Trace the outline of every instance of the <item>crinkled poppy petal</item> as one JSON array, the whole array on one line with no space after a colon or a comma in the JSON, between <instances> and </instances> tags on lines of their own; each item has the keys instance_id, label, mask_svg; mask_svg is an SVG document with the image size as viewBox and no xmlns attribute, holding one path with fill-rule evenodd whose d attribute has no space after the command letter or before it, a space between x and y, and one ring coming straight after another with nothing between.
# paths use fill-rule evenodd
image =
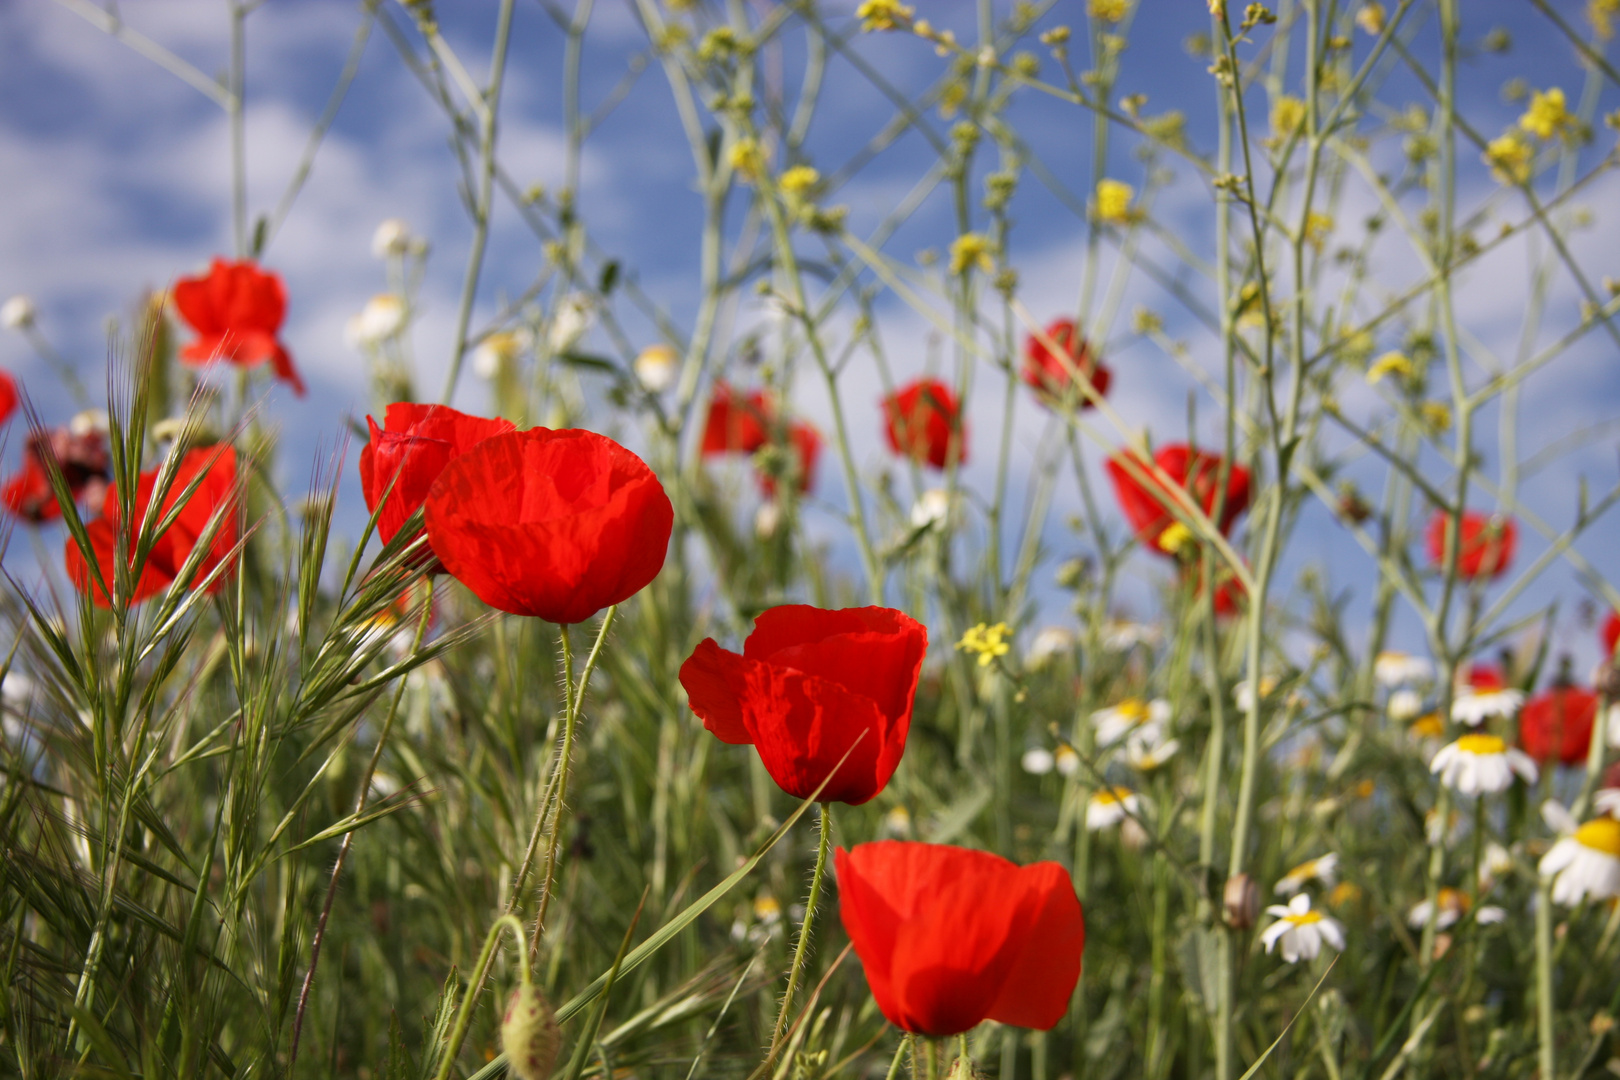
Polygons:
<instances>
[{"instance_id":1,"label":"crinkled poppy petal","mask_svg":"<svg viewBox=\"0 0 1620 1080\"><path fill-rule=\"evenodd\" d=\"M108 588L115 588L115 572L116 526L103 517L86 523L86 528L102 579ZM108 608L112 606L106 591L94 579L76 542L70 536L65 543L65 565L69 578L80 592L89 592L93 602L97 607ZM138 580L134 584L130 603L137 603L167 588L173 579L163 568L168 564L167 551L159 551L156 559L149 557Z\"/></svg>"},{"instance_id":2,"label":"crinkled poppy petal","mask_svg":"<svg viewBox=\"0 0 1620 1080\"><path fill-rule=\"evenodd\" d=\"M361 452L359 465L363 492L370 512L376 513L378 504L386 496L376 526L379 539L385 544L389 543L424 500L435 481L454 455L453 447L443 440L410 434L382 430L368 417L371 439Z\"/></svg>"},{"instance_id":3,"label":"crinkled poppy petal","mask_svg":"<svg viewBox=\"0 0 1620 1080\"><path fill-rule=\"evenodd\" d=\"M743 658L720 647L711 637L703 640L681 667L678 677L687 694L689 706L702 719L706 729L728 744L752 744L753 738L743 719L742 708L732 684L732 673Z\"/></svg>"},{"instance_id":4,"label":"crinkled poppy petal","mask_svg":"<svg viewBox=\"0 0 1620 1080\"><path fill-rule=\"evenodd\" d=\"M795 798L808 798L830 776L818 799L860 805L880 792L890 776L878 767L891 756L883 753L888 737L887 726L875 703L835 684L789 669L744 659L737 672L743 719L766 769L781 788Z\"/></svg>"},{"instance_id":5,"label":"crinkled poppy petal","mask_svg":"<svg viewBox=\"0 0 1620 1080\"><path fill-rule=\"evenodd\" d=\"M853 692L874 699L883 715L892 719L909 718L927 644L927 632L921 623L894 609L873 606L830 610L806 605L782 605L761 613L744 647L744 655L795 668L839 684Z\"/></svg>"},{"instance_id":6,"label":"crinkled poppy petal","mask_svg":"<svg viewBox=\"0 0 1620 1080\"><path fill-rule=\"evenodd\" d=\"M865 850L897 843L888 841L877 844L862 844L849 851L840 848L835 851L834 865L838 891L840 919L860 959L869 987L880 1010L892 1022L899 1024L903 1012L894 994L890 976L896 939L903 915L883 882L875 882L867 875L882 871L884 860Z\"/></svg>"},{"instance_id":7,"label":"crinkled poppy petal","mask_svg":"<svg viewBox=\"0 0 1620 1080\"><path fill-rule=\"evenodd\" d=\"M1044 862L1019 868L1018 879L1036 898L1036 910L1033 920L1023 931L1024 940L998 997L986 1017L1001 1023L1047 1031L1057 1024L1066 1012L1080 973L1085 937L1083 913L1068 872L1058 863Z\"/></svg>"}]
</instances>

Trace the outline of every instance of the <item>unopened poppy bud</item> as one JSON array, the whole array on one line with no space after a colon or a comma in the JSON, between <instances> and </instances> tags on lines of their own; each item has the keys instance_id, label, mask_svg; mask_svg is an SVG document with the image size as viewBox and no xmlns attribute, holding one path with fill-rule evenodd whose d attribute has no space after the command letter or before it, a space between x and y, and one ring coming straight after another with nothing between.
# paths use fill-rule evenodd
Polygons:
<instances>
[{"instance_id":1,"label":"unopened poppy bud","mask_svg":"<svg viewBox=\"0 0 1620 1080\"><path fill-rule=\"evenodd\" d=\"M521 1080L545 1080L550 1074L555 1063L560 1041L554 1010L546 998L532 982L526 980L511 994L501 1026L501 1041L509 1073Z\"/></svg>"},{"instance_id":2,"label":"unopened poppy bud","mask_svg":"<svg viewBox=\"0 0 1620 1080\"><path fill-rule=\"evenodd\" d=\"M1245 873L1232 876L1226 881L1223 896L1223 912L1226 923L1234 930L1248 930L1256 924L1260 906L1259 888L1251 876Z\"/></svg>"}]
</instances>

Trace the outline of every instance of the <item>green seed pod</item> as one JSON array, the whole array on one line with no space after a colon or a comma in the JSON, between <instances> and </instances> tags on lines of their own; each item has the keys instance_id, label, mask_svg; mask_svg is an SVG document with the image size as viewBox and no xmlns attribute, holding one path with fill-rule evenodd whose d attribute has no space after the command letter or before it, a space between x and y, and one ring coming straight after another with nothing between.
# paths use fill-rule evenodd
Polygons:
<instances>
[{"instance_id":1,"label":"green seed pod","mask_svg":"<svg viewBox=\"0 0 1620 1080\"><path fill-rule=\"evenodd\" d=\"M509 1073L521 1080L547 1080L554 1066L560 1040L553 1007L543 994L530 981L526 980L510 996L501 1027L501 1039Z\"/></svg>"}]
</instances>

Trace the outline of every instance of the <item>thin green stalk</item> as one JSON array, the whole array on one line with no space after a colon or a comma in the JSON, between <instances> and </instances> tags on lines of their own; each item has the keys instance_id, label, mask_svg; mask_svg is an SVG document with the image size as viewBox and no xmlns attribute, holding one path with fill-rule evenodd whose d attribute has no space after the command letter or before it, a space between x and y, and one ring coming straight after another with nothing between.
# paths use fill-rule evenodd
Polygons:
<instances>
[{"instance_id":1,"label":"thin green stalk","mask_svg":"<svg viewBox=\"0 0 1620 1080\"><path fill-rule=\"evenodd\" d=\"M527 935L526 929L516 917L510 914L498 916L486 937L467 992L459 1004L454 1024L434 1080L448 1080L453 1069L471 1022L474 1004L490 967L503 930L511 930L519 945L518 952L522 984L532 985L532 978L526 949L522 947Z\"/></svg>"},{"instance_id":2,"label":"thin green stalk","mask_svg":"<svg viewBox=\"0 0 1620 1080\"><path fill-rule=\"evenodd\" d=\"M782 1049L782 1040L797 988L802 975L830 848L830 834L831 820L829 803L823 802L818 805L820 830L817 856L804 915L799 931L787 984L775 1024L771 1044L764 1063L756 1072L760 1074L769 1073Z\"/></svg>"},{"instance_id":3,"label":"thin green stalk","mask_svg":"<svg viewBox=\"0 0 1620 1080\"><path fill-rule=\"evenodd\" d=\"M1539 1076L1545 1078L1556 1078L1556 1066L1553 988L1553 960L1551 878L1544 875L1539 880L1535 921L1535 948Z\"/></svg>"}]
</instances>

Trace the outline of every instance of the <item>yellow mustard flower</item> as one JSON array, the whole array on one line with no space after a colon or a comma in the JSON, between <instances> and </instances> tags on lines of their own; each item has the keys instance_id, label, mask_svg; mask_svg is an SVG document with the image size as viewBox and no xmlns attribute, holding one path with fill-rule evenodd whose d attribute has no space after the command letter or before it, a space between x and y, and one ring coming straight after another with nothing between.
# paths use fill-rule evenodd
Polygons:
<instances>
[{"instance_id":1,"label":"yellow mustard flower","mask_svg":"<svg viewBox=\"0 0 1620 1080\"><path fill-rule=\"evenodd\" d=\"M1375 384L1380 381L1387 375L1398 375L1404 378L1410 378L1416 371L1411 361L1399 352L1391 351L1378 358L1369 368L1366 374L1366 380L1369 385Z\"/></svg>"},{"instance_id":2,"label":"yellow mustard flower","mask_svg":"<svg viewBox=\"0 0 1620 1080\"><path fill-rule=\"evenodd\" d=\"M1452 412L1449 406L1442 402L1436 401L1426 401L1419 406L1419 414L1425 424L1436 432L1443 432L1449 430L1452 425Z\"/></svg>"},{"instance_id":3,"label":"yellow mustard flower","mask_svg":"<svg viewBox=\"0 0 1620 1080\"><path fill-rule=\"evenodd\" d=\"M1490 166L1493 176L1500 182L1506 184L1524 184L1530 180L1534 153L1533 149L1516 131L1510 131L1488 143L1483 159Z\"/></svg>"},{"instance_id":4,"label":"yellow mustard flower","mask_svg":"<svg viewBox=\"0 0 1620 1080\"><path fill-rule=\"evenodd\" d=\"M1383 32L1386 22L1386 12L1384 6L1376 0L1370 0L1360 6L1356 14L1355 21L1358 27L1370 35L1378 35Z\"/></svg>"},{"instance_id":5,"label":"yellow mustard flower","mask_svg":"<svg viewBox=\"0 0 1620 1080\"><path fill-rule=\"evenodd\" d=\"M1116 224L1124 224L1130 221L1132 215L1131 202L1135 192L1130 185L1115 180L1105 179L1098 182L1095 197L1096 216L1102 222Z\"/></svg>"},{"instance_id":6,"label":"yellow mustard flower","mask_svg":"<svg viewBox=\"0 0 1620 1080\"><path fill-rule=\"evenodd\" d=\"M728 159L732 168L745 179L757 179L764 171L764 156L757 142L749 137L735 143L730 150Z\"/></svg>"},{"instance_id":7,"label":"yellow mustard flower","mask_svg":"<svg viewBox=\"0 0 1620 1080\"><path fill-rule=\"evenodd\" d=\"M863 0L855 14L862 20L862 30L867 32L895 30L911 20L915 10L894 0Z\"/></svg>"},{"instance_id":8,"label":"yellow mustard flower","mask_svg":"<svg viewBox=\"0 0 1620 1080\"><path fill-rule=\"evenodd\" d=\"M979 233L965 233L951 243L949 269L951 274L959 274L975 266L984 273L991 273L994 268L992 256L993 246L989 238Z\"/></svg>"},{"instance_id":9,"label":"yellow mustard flower","mask_svg":"<svg viewBox=\"0 0 1620 1080\"><path fill-rule=\"evenodd\" d=\"M1129 0L1089 0L1087 10L1091 18L1108 23L1117 23L1123 20L1129 11Z\"/></svg>"},{"instance_id":10,"label":"yellow mustard flower","mask_svg":"<svg viewBox=\"0 0 1620 1080\"><path fill-rule=\"evenodd\" d=\"M1575 121L1566 106L1566 98L1561 88L1554 87L1544 91L1532 91L1530 103L1526 111L1519 119L1519 127L1545 141L1560 136L1574 127Z\"/></svg>"},{"instance_id":11,"label":"yellow mustard flower","mask_svg":"<svg viewBox=\"0 0 1620 1080\"><path fill-rule=\"evenodd\" d=\"M784 193L794 197L802 197L816 186L820 179L820 173L814 168L807 165L795 165L784 172L780 177L779 184Z\"/></svg>"},{"instance_id":12,"label":"yellow mustard flower","mask_svg":"<svg viewBox=\"0 0 1620 1080\"><path fill-rule=\"evenodd\" d=\"M1282 95L1272 105L1270 116L1270 126L1273 139L1280 142L1288 138L1303 124L1306 118L1306 106L1304 100L1288 95Z\"/></svg>"},{"instance_id":13,"label":"yellow mustard flower","mask_svg":"<svg viewBox=\"0 0 1620 1080\"><path fill-rule=\"evenodd\" d=\"M980 667L988 666L998 657L1005 655L1010 651L1010 645L1006 639L1010 636L1010 629L1003 621L993 625L981 623L967 630L956 645L957 649L977 656Z\"/></svg>"}]
</instances>

